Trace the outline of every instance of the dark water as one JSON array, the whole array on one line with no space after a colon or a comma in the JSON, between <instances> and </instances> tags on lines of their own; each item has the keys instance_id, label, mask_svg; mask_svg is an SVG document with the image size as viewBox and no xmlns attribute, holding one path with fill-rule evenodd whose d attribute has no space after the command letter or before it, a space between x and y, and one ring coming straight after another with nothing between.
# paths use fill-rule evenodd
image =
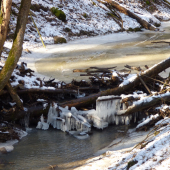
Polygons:
<instances>
[{"instance_id":1,"label":"dark water","mask_svg":"<svg viewBox=\"0 0 170 170\"><path fill-rule=\"evenodd\" d=\"M103 130L97 130L93 129L93 133L88 139L80 140L61 131L53 129L50 129L46 131L34 129L16 145L14 145L14 150L6 155L3 155L3 159L13 163L15 163L1 168L4 170L44 170L51 165L57 165L61 169L70 169L75 166L80 165L88 158L92 157L94 153L110 144L112 140L125 134L119 133L118 130L125 131L128 127L126 126L110 126Z\"/></svg>"}]
</instances>

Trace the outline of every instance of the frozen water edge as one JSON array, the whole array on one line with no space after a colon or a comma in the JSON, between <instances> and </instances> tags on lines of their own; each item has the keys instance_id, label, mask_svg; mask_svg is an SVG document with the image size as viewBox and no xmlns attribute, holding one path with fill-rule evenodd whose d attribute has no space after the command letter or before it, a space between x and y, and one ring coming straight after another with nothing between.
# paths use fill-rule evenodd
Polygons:
<instances>
[{"instance_id":1,"label":"frozen water edge","mask_svg":"<svg viewBox=\"0 0 170 170\"><path fill-rule=\"evenodd\" d=\"M29 68L35 71L35 74L40 77L44 78L44 76L38 73L37 72L35 65L35 62L41 59L46 58L52 55L52 54L63 53L68 53L72 51L80 50L84 50L96 47L96 46L107 43L112 42L125 41L123 40L133 39L138 37L141 35L138 33L128 33L124 32L122 33L117 33L101 36L94 37L82 39L80 40L71 41L66 44L50 45L49 45L45 48L41 47L37 48L34 48L30 49L32 53L30 54L26 54L21 57L19 61L22 62L26 62L28 67Z\"/></svg>"},{"instance_id":2,"label":"frozen water edge","mask_svg":"<svg viewBox=\"0 0 170 170\"><path fill-rule=\"evenodd\" d=\"M15 140L11 140L7 141L4 143L0 143L0 148L5 148L7 152L10 152L14 149L13 145L19 142L16 138ZM24 131L20 129L16 128L13 130L17 133L18 133L20 139L21 139L27 135L27 132Z\"/></svg>"}]
</instances>

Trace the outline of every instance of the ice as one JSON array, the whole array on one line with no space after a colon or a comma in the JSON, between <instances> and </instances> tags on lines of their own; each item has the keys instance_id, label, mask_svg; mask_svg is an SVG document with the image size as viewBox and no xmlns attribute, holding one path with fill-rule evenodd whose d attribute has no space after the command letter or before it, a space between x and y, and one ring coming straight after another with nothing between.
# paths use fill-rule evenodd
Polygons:
<instances>
[{"instance_id":1,"label":"ice","mask_svg":"<svg viewBox=\"0 0 170 170\"><path fill-rule=\"evenodd\" d=\"M74 107L72 107L70 111L67 107L63 108L54 103L51 105L48 114L47 123L45 124L43 116L41 116L41 120L42 121L38 122L37 128L42 129L48 129L49 125L52 125L53 128L59 129L65 132L65 131L69 132L75 130L81 132L85 131L86 132L90 131L91 129L91 123L95 128L102 129L107 128L109 124L117 124L115 125L123 124L128 125L132 119L133 117L133 121L136 122L136 119L138 115L137 113L128 116L122 115L118 115L121 113L123 114L126 110L128 106L123 103L124 104L121 103L122 97L118 96L114 96L113 95L109 96L105 96L99 97L96 101L96 110L79 111ZM128 105L132 105L132 103L128 101Z\"/></svg>"},{"instance_id":2,"label":"ice","mask_svg":"<svg viewBox=\"0 0 170 170\"><path fill-rule=\"evenodd\" d=\"M106 127L110 124L117 124L115 125L123 124L128 125L132 119L132 116L119 116L117 115L121 113L123 114L127 108L128 107L124 104L125 103L121 104L121 100L122 98L118 96L116 96L110 95L112 96L107 96L99 97L96 102L96 111L95 116L96 116L95 118L93 114L93 122L95 122L95 127L102 129ZM135 113L134 115L134 121L136 121L136 119L137 115ZM130 105L132 105L132 103L130 102L127 103Z\"/></svg>"},{"instance_id":3,"label":"ice","mask_svg":"<svg viewBox=\"0 0 170 170\"><path fill-rule=\"evenodd\" d=\"M87 132L91 130L91 126L86 118L81 115L78 115L78 110L77 112L76 108L71 108L71 110L68 110L68 107L64 108L60 107L56 104L52 104L50 107L48 114L47 123L44 123L44 119L42 115L41 117L41 121L39 122L38 123L37 128L42 129L43 129L47 130L50 124L54 127L53 128L59 129L65 132L66 131L70 131L75 129L76 130L81 132L82 131L87 131Z\"/></svg>"},{"instance_id":4,"label":"ice","mask_svg":"<svg viewBox=\"0 0 170 170\"><path fill-rule=\"evenodd\" d=\"M37 127L35 128L46 130L49 128L49 124L44 121L44 119L43 115L41 115L40 120L38 123Z\"/></svg>"}]
</instances>

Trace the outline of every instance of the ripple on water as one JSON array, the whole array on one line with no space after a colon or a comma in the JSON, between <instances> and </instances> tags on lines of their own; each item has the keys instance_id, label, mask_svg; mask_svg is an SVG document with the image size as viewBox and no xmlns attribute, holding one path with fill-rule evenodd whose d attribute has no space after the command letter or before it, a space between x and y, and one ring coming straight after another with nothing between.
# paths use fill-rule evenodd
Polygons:
<instances>
[{"instance_id":1,"label":"ripple on water","mask_svg":"<svg viewBox=\"0 0 170 170\"><path fill-rule=\"evenodd\" d=\"M45 131L34 129L25 137L17 144L14 146L14 150L8 154L3 156L3 158L10 162L14 162L15 164L7 166L2 170L22 170L20 169L29 170L39 170L42 168L48 167L50 165L58 165L62 169L65 167L69 168L79 164L84 160L93 156L94 153L100 149L109 145L116 136L122 135L116 131L121 129L123 132L128 126L111 126L102 131L98 130L93 130L93 134L88 138L84 140L79 140L69 135L58 130L52 129Z\"/></svg>"}]
</instances>

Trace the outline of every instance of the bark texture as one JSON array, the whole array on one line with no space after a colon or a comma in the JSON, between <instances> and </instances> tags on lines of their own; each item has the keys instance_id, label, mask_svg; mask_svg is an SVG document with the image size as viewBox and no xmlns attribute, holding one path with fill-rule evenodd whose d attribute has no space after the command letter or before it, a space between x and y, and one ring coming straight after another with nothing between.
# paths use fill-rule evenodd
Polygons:
<instances>
[{"instance_id":1,"label":"bark texture","mask_svg":"<svg viewBox=\"0 0 170 170\"><path fill-rule=\"evenodd\" d=\"M3 49L3 47L4 43L6 39L7 33L8 28L10 19L11 10L12 0L2 0L1 2L0 0L1 4L0 19L0 57Z\"/></svg>"},{"instance_id":2,"label":"bark texture","mask_svg":"<svg viewBox=\"0 0 170 170\"><path fill-rule=\"evenodd\" d=\"M0 73L0 91L2 90L7 83L10 78L13 71L17 65L17 63L21 55L22 51L22 47L24 36L26 26L29 12L31 4L31 0L22 0L21 3L19 14L18 16L16 29L14 37L13 44L12 48L6 61L5 65Z\"/></svg>"}]
</instances>

